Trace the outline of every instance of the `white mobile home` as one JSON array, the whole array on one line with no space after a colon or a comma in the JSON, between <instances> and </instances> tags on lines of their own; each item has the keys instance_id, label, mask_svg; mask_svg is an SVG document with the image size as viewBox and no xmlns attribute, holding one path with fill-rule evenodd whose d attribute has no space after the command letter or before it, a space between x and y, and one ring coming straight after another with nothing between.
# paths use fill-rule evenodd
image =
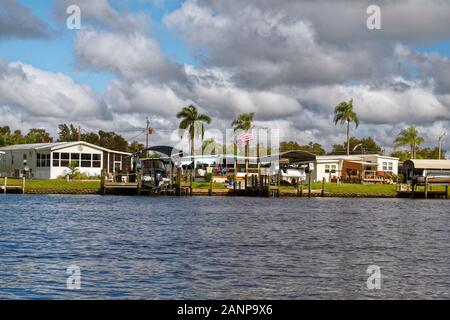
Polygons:
<instances>
[{"instance_id":1,"label":"white mobile home","mask_svg":"<svg viewBox=\"0 0 450 320\"><path fill-rule=\"evenodd\" d=\"M128 153L106 149L83 141L67 142L33 144L15 145L0 148L3 160L0 158L0 175L14 177L21 177L25 174L27 178L42 179L54 179L67 175L69 163L75 162L81 172L89 176L99 176L103 170L110 173L128 170L129 162Z\"/></svg>"},{"instance_id":2,"label":"white mobile home","mask_svg":"<svg viewBox=\"0 0 450 320\"><path fill-rule=\"evenodd\" d=\"M377 155L379 154L361 154L359 155L341 156L337 155L317 156L314 162L314 166L313 177L314 181L322 181L325 177L325 181L329 182L337 179L350 180L361 180L369 182L371 181L376 182L376 180L388 175L398 175L398 168L399 158Z\"/></svg>"}]
</instances>

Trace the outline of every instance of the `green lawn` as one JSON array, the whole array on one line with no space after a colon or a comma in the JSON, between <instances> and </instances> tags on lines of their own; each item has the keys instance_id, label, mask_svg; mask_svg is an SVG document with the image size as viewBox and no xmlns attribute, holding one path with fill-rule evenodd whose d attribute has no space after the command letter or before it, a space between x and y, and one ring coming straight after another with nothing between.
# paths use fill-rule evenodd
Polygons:
<instances>
[{"instance_id":1,"label":"green lawn","mask_svg":"<svg viewBox=\"0 0 450 320\"><path fill-rule=\"evenodd\" d=\"M325 191L333 193L396 193L396 186L394 185L372 184L374 185L350 184L325 183ZM209 189L210 184L207 182L193 182L193 188L204 189ZM223 183L214 183L213 189L226 189ZM313 183L311 188L316 190L322 188L322 183ZM294 186L281 186L281 190L294 190ZM309 186L303 186L305 192Z\"/></svg>"},{"instance_id":2,"label":"green lawn","mask_svg":"<svg viewBox=\"0 0 450 320\"><path fill-rule=\"evenodd\" d=\"M26 180L26 188L31 189L71 189L81 189L100 190L100 180L84 181L77 181L68 182L65 180ZM366 185L360 184L347 184L325 183L325 192L336 193L383 193L387 194L396 192L396 185L370 184ZM207 182L193 182L193 188L198 189L209 189L211 183ZM8 179L8 185L22 185L22 179ZM226 189L223 183L213 183L213 190ZM312 183L312 190L320 190L322 187L322 183ZM436 186L431 189L437 191L441 191L445 190L445 187L440 186ZM290 186L281 186L281 190L294 190L294 187ZM0 177L0 185L4 185L4 179ZM303 188L304 192L309 188L306 184ZM422 191L424 187L418 187L416 191Z\"/></svg>"},{"instance_id":3,"label":"green lawn","mask_svg":"<svg viewBox=\"0 0 450 320\"><path fill-rule=\"evenodd\" d=\"M325 192L336 193L396 193L396 185L378 184L369 184L365 185L361 184L347 184L325 183ZM312 189L322 189L322 183L312 183ZM283 186L280 188L286 190L290 189L292 190L295 188L291 186ZM307 185L302 188L307 191L308 187Z\"/></svg>"},{"instance_id":4,"label":"green lawn","mask_svg":"<svg viewBox=\"0 0 450 320\"><path fill-rule=\"evenodd\" d=\"M210 183L208 182L193 182L192 184L193 188L198 189L209 189L210 187ZM219 183L215 182L214 184L213 182L213 189L226 189L226 188L223 183Z\"/></svg>"},{"instance_id":5,"label":"green lawn","mask_svg":"<svg viewBox=\"0 0 450 320\"><path fill-rule=\"evenodd\" d=\"M33 189L93 189L97 190L100 189L100 180L84 181L76 181L68 182L65 180L26 180L26 188ZM8 179L8 185L22 185L22 179ZM4 185L4 179L0 178L0 185Z\"/></svg>"}]
</instances>

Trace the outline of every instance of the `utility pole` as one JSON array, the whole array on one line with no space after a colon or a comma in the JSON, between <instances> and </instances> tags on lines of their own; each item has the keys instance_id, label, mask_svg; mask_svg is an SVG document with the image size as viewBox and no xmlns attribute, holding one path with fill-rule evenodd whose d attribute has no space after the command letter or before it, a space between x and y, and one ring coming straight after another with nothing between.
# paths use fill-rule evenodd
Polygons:
<instances>
[{"instance_id":1,"label":"utility pole","mask_svg":"<svg viewBox=\"0 0 450 320\"><path fill-rule=\"evenodd\" d=\"M150 146L148 144L149 142L149 137L150 121L148 117L146 119L146 149ZM147 158L148 156L148 150L146 150L146 156Z\"/></svg>"},{"instance_id":2,"label":"utility pole","mask_svg":"<svg viewBox=\"0 0 450 320\"><path fill-rule=\"evenodd\" d=\"M439 144L438 142L439 146L439 160L441 160L441 155L442 151L441 153L442 147L442 139L446 136L446 132L445 132L440 136L439 136L438 140Z\"/></svg>"},{"instance_id":3,"label":"utility pole","mask_svg":"<svg viewBox=\"0 0 450 320\"><path fill-rule=\"evenodd\" d=\"M78 126L78 130L77 135L78 141L81 141L81 126Z\"/></svg>"}]
</instances>

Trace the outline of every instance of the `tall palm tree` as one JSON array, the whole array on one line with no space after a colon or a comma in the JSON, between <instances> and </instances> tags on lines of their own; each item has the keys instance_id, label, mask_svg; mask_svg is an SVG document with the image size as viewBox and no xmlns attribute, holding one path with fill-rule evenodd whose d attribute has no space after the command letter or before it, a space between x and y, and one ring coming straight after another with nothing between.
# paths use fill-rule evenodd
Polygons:
<instances>
[{"instance_id":1,"label":"tall palm tree","mask_svg":"<svg viewBox=\"0 0 450 320\"><path fill-rule=\"evenodd\" d=\"M419 131L414 127L408 127L410 128L404 129L399 133L394 141L394 146L397 147L406 146L410 146L411 153L410 155L411 159L415 159L416 157L417 148L420 144L424 143L424 138L423 138L419 136Z\"/></svg>"},{"instance_id":2,"label":"tall palm tree","mask_svg":"<svg viewBox=\"0 0 450 320\"><path fill-rule=\"evenodd\" d=\"M240 115L231 123L231 124L234 130L234 132L241 131L247 131L253 128L253 123L254 113L244 113ZM245 145L245 154L246 160L245 158L246 175L248 172L248 167L249 145L249 141L247 141ZM236 161L235 159L235 176L236 174Z\"/></svg>"},{"instance_id":3,"label":"tall palm tree","mask_svg":"<svg viewBox=\"0 0 450 320\"><path fill-rule=\"evenodd\" d=\"M334 122L336 126L339 122L342 125L347 124L347 156L350 155L350 124L353 122L356 128L359 126L359 120L356 113L353 109L353 99L348 102L342 102L335 107L334 114Z\"/></svg>"},{"instance_id":4,"label":"tall palm tree","mask_svg":"<svg viewBox=\"0 0 450 320\"><path fill-rule=\"evenodd\" d=\"M234 132L241 131L247 131L253 128L253 123L254 113L244 113L240 115L232 122L232 124ZM248 148L249 142L246 142L246 156L248 156Z\"/></svg>"},{"instance_id":5,"label":"tall palm tree","mask_svg":"<svg viewBox=\"0 0 450 320\"><path fill-rule=\"evenodd\" d=\"M196 135L201 137L203 144L204 132L204 127L205 123L210 124L212 120L208 115L199 113L196 106L190 105L185 107L176 115L178 119L182 119L179 125L179 129L187 130L190 143L190 149L191 155L193 158L195 149L194 142Z\"/></svg>"}]
</instances>

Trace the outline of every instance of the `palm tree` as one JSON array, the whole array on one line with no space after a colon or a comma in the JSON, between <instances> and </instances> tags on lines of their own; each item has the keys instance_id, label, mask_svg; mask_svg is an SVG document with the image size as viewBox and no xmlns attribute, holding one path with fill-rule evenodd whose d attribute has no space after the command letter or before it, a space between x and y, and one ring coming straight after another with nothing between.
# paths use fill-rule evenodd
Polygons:
<instances>
[{"instance_id":1,"label":"palm tree","mask_svg":"<svg viewBox=\"0 0 450 320\"><path fill-rule=\"evenodd\" d=\"M397 147L406 146L410 146L411 153L410 154L411 159L415 159L416 158L416 154L417 148L420 144L424 143L424 138L420 137L419 135L419 131L414 127L409 127L411 128L404 129L399 133L394 141L394 145L397 149Z\"/></svg>"},{"instance_id":2,"label":"palm tree","mask_svg":"<svg viewBox=\"0 0 450 320\"><path fill-rule=\"evenodd\" d=\"M253 128L253 123L254 113L244 113L240 115L230 124L233 126L234 132L241 131L247 131ZM248 151L248 148L249 142L246 142L246 156L249 156L247 155Z\"/></svg>"},{"instance_id":3,"label":"palm tree","mask_svg":"<svg viewBox=\"0 0 450 320\"><path fill-rule=\"evenodd\" d=\"M215 154L217 149L219 148L219 147L214 138L210 138L205 140L204 141L202 144L202 156L206 150L210 150L211 152L211 154Z\"/></svg>"},{"instance_id":4,"label":"palm tree","mask_svg":"<svg viewBox=\"0 0 450 320\"><path fill-rule=\"evenodd\" d=\"M244 113L240 115L230 124L233 126L234 132L241 131L247 131L253 128L253 123L254 113ZM249 141L247 141L245 145L245 153L246 161L245 159L246 169L246 175L248 171L248 167L249 145ZM235 165L235 176L236 174L236 163Z\"/></svg>"},{"instance_id":5,"label":"palm tree","mask_svg":"<svg viewBox=\"0 0 450 320\"><path fill-rule=\"evenodd\" d=\"M347 124L347 156L350 155L350 126L351 122L355 123L356 129L359 125L359 120L356 114L353 109L353 99L348 102L342 102L335 107L334 114L334 122L336 126L339 122L342 125Z\"/></svg>"},{"instance_id":6,"label":"palm tree","mask_svg":"<svg viewBox=\"0 0 450 320\"><path fill-rule=\"evenodd\" d=\"M185 107L176 115L178 119L182 119L179 125L179 129L187 130L190 143L191 155L193 158L195 149L194 145L194 141L196 134L200 136L203 143L204 133L205 129L204 128L205 123L210 124L212 120L208 115L199 113L196 106L192 105L188 105L190 106Z\"/></svg>"}]
</instances>

